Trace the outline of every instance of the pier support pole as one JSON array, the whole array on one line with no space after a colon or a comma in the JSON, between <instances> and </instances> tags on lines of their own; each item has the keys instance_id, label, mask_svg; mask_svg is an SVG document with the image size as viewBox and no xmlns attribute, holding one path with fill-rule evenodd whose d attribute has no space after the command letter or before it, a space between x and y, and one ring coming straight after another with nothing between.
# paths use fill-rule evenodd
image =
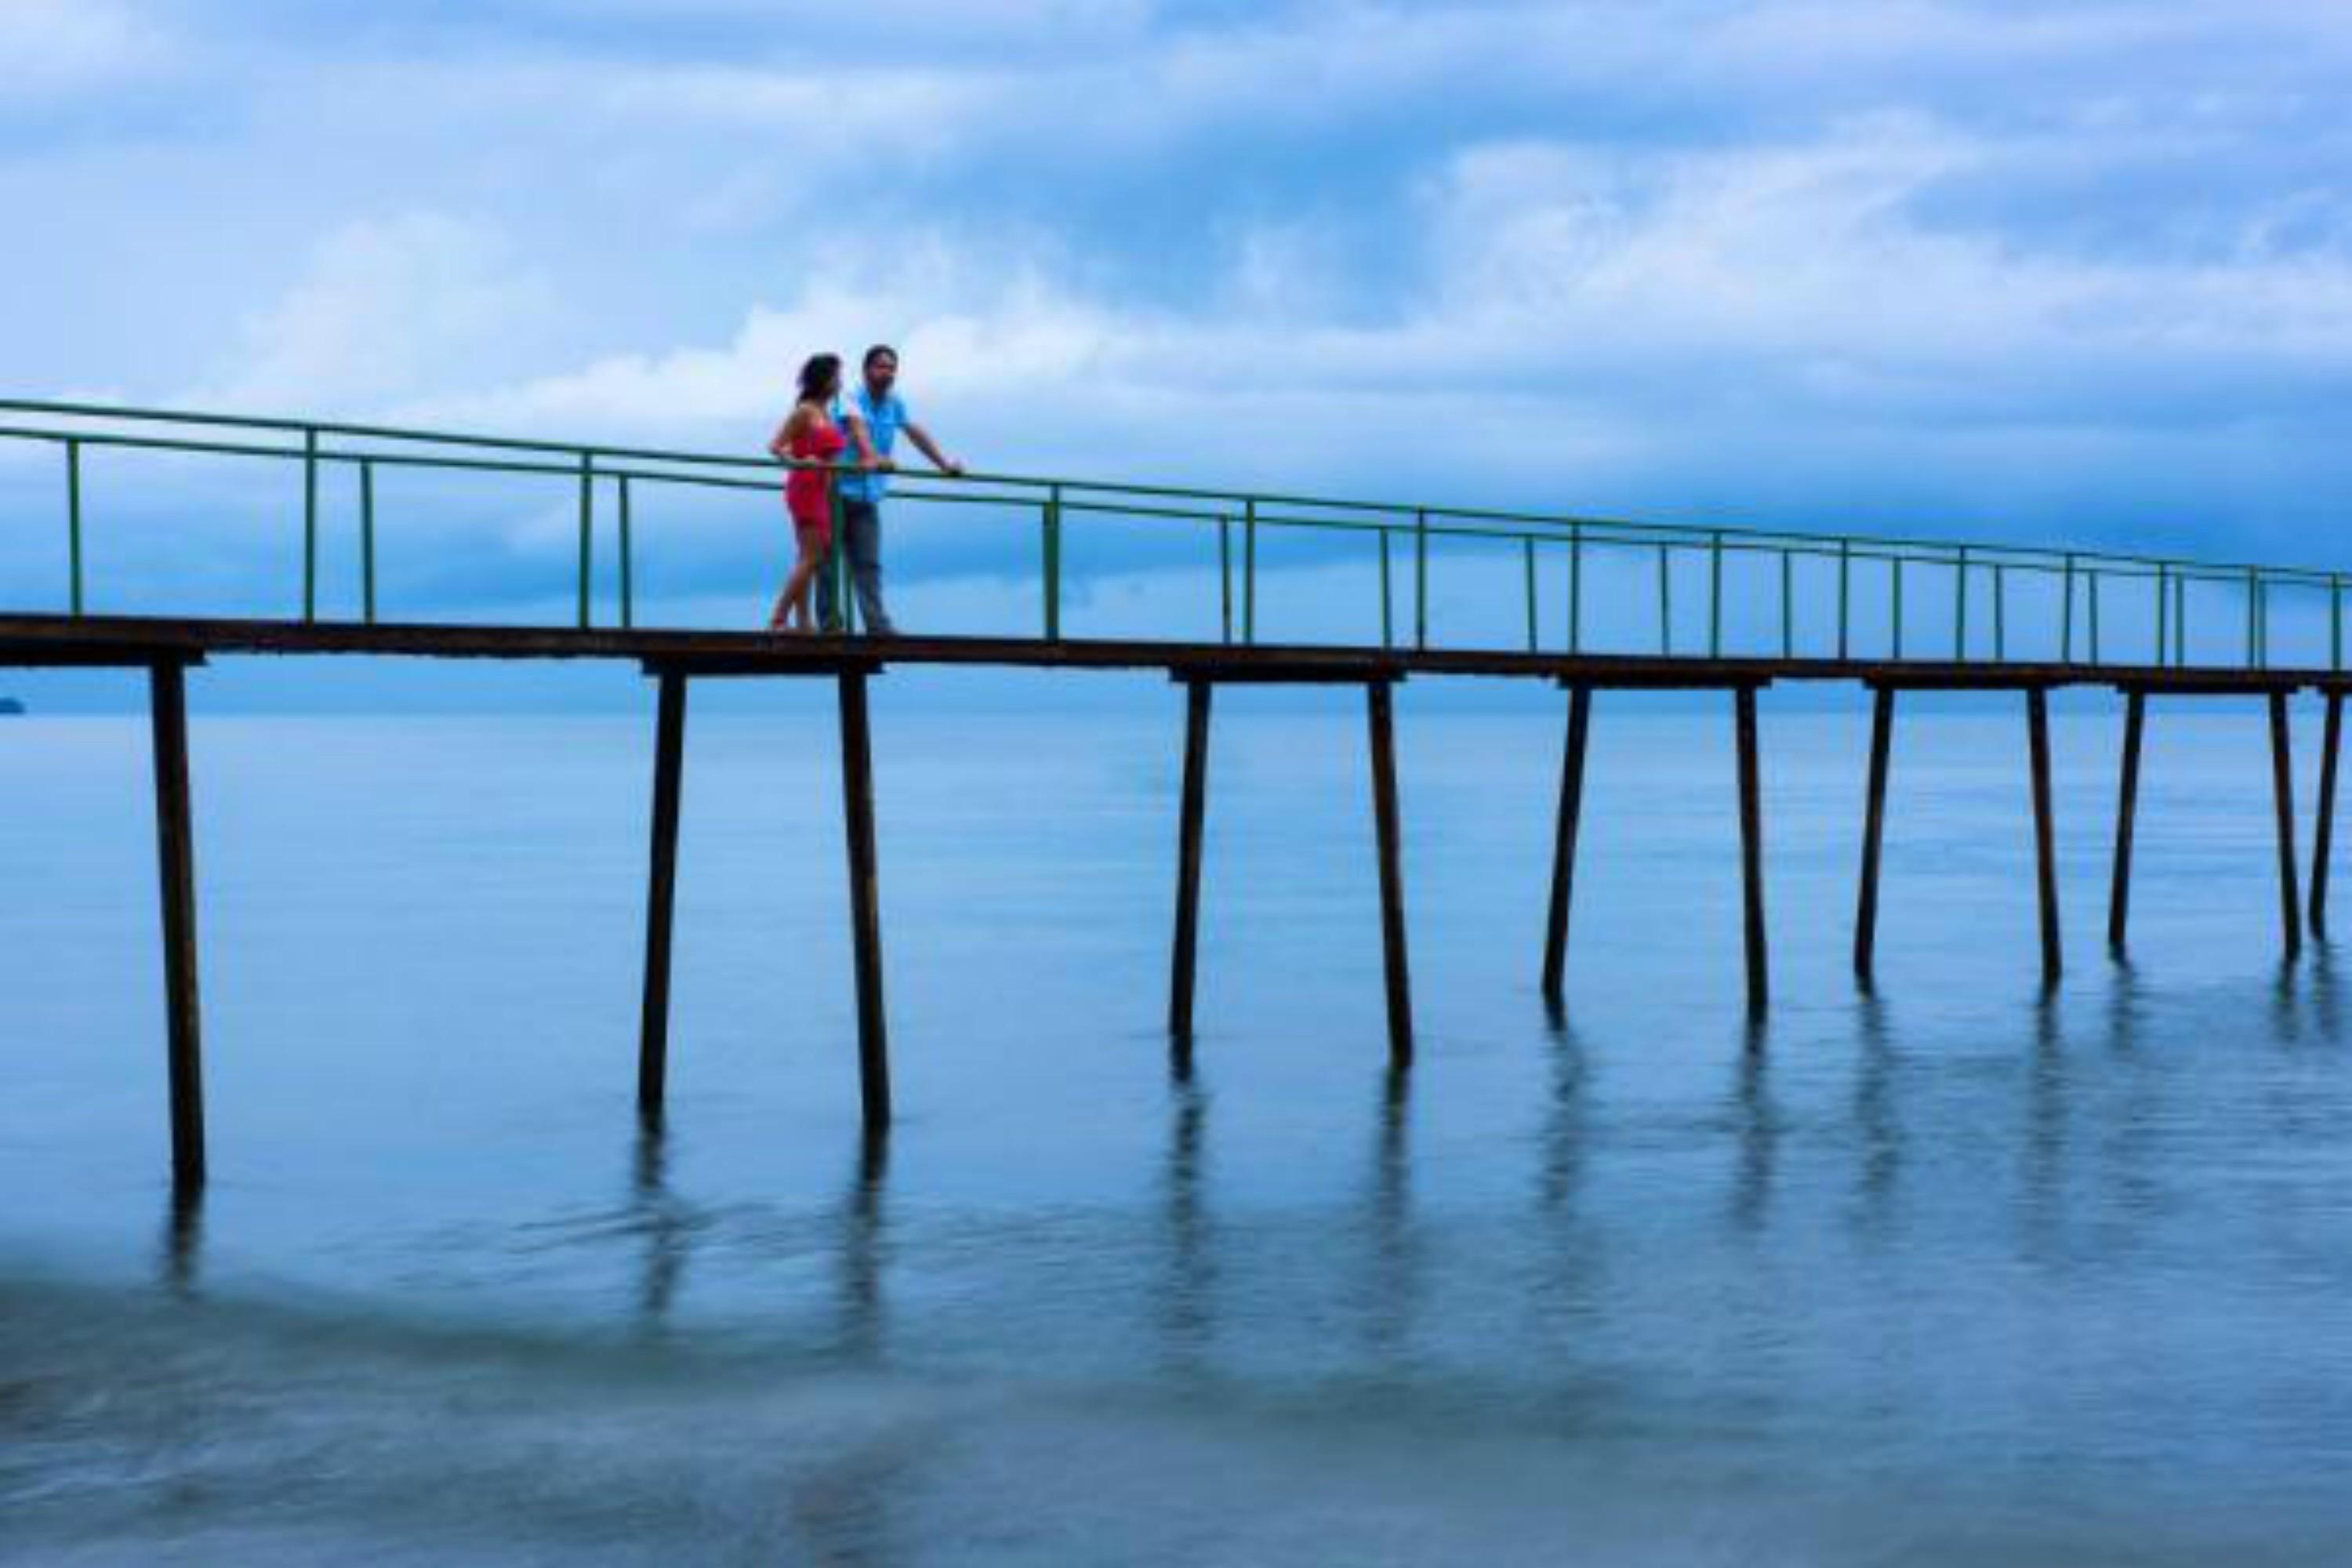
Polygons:
<instances>
[{"instance_id":1,"label":"pier support pole","mask_svg":"<svg viewBox=\"0 0 2352 1568\"><path fill-rule=\"evenodd\" d=\"M845 668L838 676L840 734L859 1037L860 1082L864 1125L869 1133L886 1132L892 1116L883 978L866 671Z\"/></svg>"},{"instance_id":2,"label":"pier support pole","mask_svg":"<svg viewBox=\"0 0 2352 1568\"><path fill-rule=\"evenodd\" d=\"M2035 686L2026 691L2032 797L2036 839L2036 858L2043 976L2045 984L2054 984L2062 975L2063 965L2051 778L2051 766L2046 689Z\"/></svg>"},{"instance_id":3,"label":"pier support pole","mask_svg":"<svg viewBox=\"0 0 2352 1568\"><path fill-rule=\"evenodd\" d=\"M1414 1049L1401 863L1399 809L1395 775L1391 683L1374 679L1366 688L1381 905L1384 963L1391 1064L1398 1069L1411 1066Z\"/></svg>"},{"instance_id":4,"label":"pier support pole","mask_svg":"<svg viewBox=\"0 0 2352 1568\"><path fill-rule=\"evenodd\" d=\"M1882 843L1896 691L1889 686L1874 688L1864 841L1853 950L1853 966L1857 978L1866 990L1874 978Z\"/></svg>"},{"instance_id":5,"label":"pier support pole","mask_svg":"<svg viewBox=\"0 0 2352 1568\"><path fill-rule=\"evenodd\" d=\"M2279 689L2268 693L2269 724L2273 766L2284 953L2291 962L2300 953L2302 916L2299 893L2293 794L2289 691Z\"/></svg>"},{"instance_id":6,"label":"pier support pole","mask_svg":"<svg viewBox=\"0 0 2352 1568\"><path fill-rule=\"evenodd\" d=\"M673 926L688 677L673 669L659 674L656 766L654 784L637 1101L640 1117L649 1121L658 1120L665 1104Z\"/></svg>"},{"instance_id":7,"label":"pier support pole","mask_svg":"<svg viewBox=\"0 0 2352 1568\"><path fill-rule=\"evenodd\" d=\"M177 663L157 663L150 667L151 697L168 1047L168 1068L173 1184L178 1191L191 1194L205 1184L206 1160L201 1065L201 1039L193 836L184 668Z\"/></svg>"},{"instance_id":8,"label":"pier support pole","mask_svg":"<svg viewBox=\"0 0 2352 1568\"><path fill-rule=\"evenodd\" d=\"M1169 1013L1169 1032L1180 1041L1188 1040L1192 1031L1198 920L1208 743L1213 687L1206 679L1193 679L1186 681L1186 730L1180 816L1177 893Z\"/></svg>"},{"instance_id":9,"label":"pier support pole","mask_svg":"<svg viewBox=\"0 0 2352 1568\"><path fill-rule=\"evenodd\" d=\"M1769 965L1764 901L1760 784L1755 687L1742 685L1735 692L1744 904L1744 927L1749 1016L1761 1016L1769 1004Z\"/></svg>"},{"instance_id":10,"label":"pier support pole","mask_svg":"<svg viewBox=\"0 0 2352 1568\"><path fill-rule=\"evenodd\" d=\"M2314 937L2324 941L2326 934L2326 914L2337 781L2344 694L2339 689L2326 690L2323 745L2309 898L2309 925Z\"/></svg>"},{"instance_id":11,"label":"pier support pole","mask_svg":"<svg viewBox=\"0 0 2352 1568\"><path fill-rule=\"evenodd\" d=\"M1554 858L1542 977L1543 995L1554 1004L1562 1000L1564 977L1592 695L1590 686L1572 687L1561 773Z\"/></svg>"},{"instance_id":12,"label":"pier support pole","mask_svg":"<svg viewBox=\"0 0 2352 1568\"><path fill-rule=\"evenodd\" d=\"M2137 799L2147 696L2144 691L2134 689L2126 693L2126 721L2122 749L2108 931L2110 952L2119 958L2126 950Z\"/></svg>"}]
</instances>

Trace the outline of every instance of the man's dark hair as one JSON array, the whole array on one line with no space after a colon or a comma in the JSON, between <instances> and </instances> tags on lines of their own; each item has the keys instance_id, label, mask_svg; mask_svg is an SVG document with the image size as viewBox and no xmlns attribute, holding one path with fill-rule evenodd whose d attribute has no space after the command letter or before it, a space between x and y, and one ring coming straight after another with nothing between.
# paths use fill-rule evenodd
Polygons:
<instances>
[{"instance_id":1,"label":"man's dark hair","mask_svg":"<svg viewBox=\"0 0 2352 1568\"><path fill-rule=\"evenodd\" d=\"M827 353L813 355L805 362L799 374L799 396L803 401L820 401L838 382L841 365L840 356Z\"/></svg>"},{"instance_id":2,"label":"man's dark hair","mask_svg":"<svg viewBox=\"0 0 2352 1568\"><path fill-rule=\"evenodd\" d=\"M861 363L861 370L870 370L877 359L887 355L895 363L899 358L898 351L888 344L878 343L867 348Z\"/></svg>"}]
</instances>

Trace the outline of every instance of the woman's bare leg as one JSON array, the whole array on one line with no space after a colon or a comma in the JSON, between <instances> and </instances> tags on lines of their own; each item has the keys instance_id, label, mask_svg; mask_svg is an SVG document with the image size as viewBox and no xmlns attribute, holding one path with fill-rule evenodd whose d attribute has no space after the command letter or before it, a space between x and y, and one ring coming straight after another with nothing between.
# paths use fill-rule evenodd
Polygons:
<instances>
[{"instance_id":1,"label":"woman's bare leg","mask_svg":"<svg viewBox=\"0 0 2352 1568\"><path fill-rule=\"evenodd\" d=\"M770 629L780 630L794 626L804 631L812 628L814 618L810 602L815 573L822 558L814 552L803 551L785 585Z\"/></svg>"}]
</instances>

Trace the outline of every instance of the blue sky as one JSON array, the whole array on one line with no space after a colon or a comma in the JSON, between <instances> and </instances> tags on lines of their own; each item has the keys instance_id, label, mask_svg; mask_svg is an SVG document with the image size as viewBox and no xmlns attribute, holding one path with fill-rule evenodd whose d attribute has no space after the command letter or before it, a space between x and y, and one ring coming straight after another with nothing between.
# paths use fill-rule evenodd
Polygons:
<instances>
[{"instance_id":1,"label":"blue sky","mask_svg":"<svg viewBox=\"0 0 2352 1568\"><path fill-rule=\"evenodd\" d=\"M764 437L803 353L888 338L905 348L908 388L951 449L990 468L1451 497L1597 511L2106 543L2331 564L2352 449L2352 9L2305 3L1782 4L1154 5L1139 0L908 0L885 5L446 4L333 9L281 3L0 0L0 205L11 216L0 321L10 391L740 447ZM16 600L46 572L47 515L36 546L9 517L0 584ZM0 489L14 513L37 494L20 472Z\"/></svg>"}]
</instances>

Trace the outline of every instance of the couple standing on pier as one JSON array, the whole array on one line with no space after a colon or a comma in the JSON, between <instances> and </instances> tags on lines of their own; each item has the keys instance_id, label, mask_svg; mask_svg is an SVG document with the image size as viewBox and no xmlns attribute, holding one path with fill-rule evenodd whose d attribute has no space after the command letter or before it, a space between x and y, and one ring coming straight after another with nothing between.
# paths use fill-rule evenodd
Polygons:
<instances>
[{"instance_id":1,"label":"couple standing on pier","mask_svg":"<svg viewBox=\"0 0 2352 1568\"><path fill-rule=\"evenodd\" d=\"M798 548L797 560L771 618L770 630L838 633L844 628L834 574L824 569L835 547L845 552L866 630L886 636L894 630L881 597L881 508L900 431L940 471L953 478L964 472L961 464L945 456L923 426L912 420L896 387L899 359L895 349L879 343L866 351L856 388L845 391L840 355L814 354L801 368L796 404L768 446L772 456L793 466L786 483L786 500ZM835 539L835 493L842 537ZM845 458L856 472L833 471Z\"/></svg>"}]
</instances>

